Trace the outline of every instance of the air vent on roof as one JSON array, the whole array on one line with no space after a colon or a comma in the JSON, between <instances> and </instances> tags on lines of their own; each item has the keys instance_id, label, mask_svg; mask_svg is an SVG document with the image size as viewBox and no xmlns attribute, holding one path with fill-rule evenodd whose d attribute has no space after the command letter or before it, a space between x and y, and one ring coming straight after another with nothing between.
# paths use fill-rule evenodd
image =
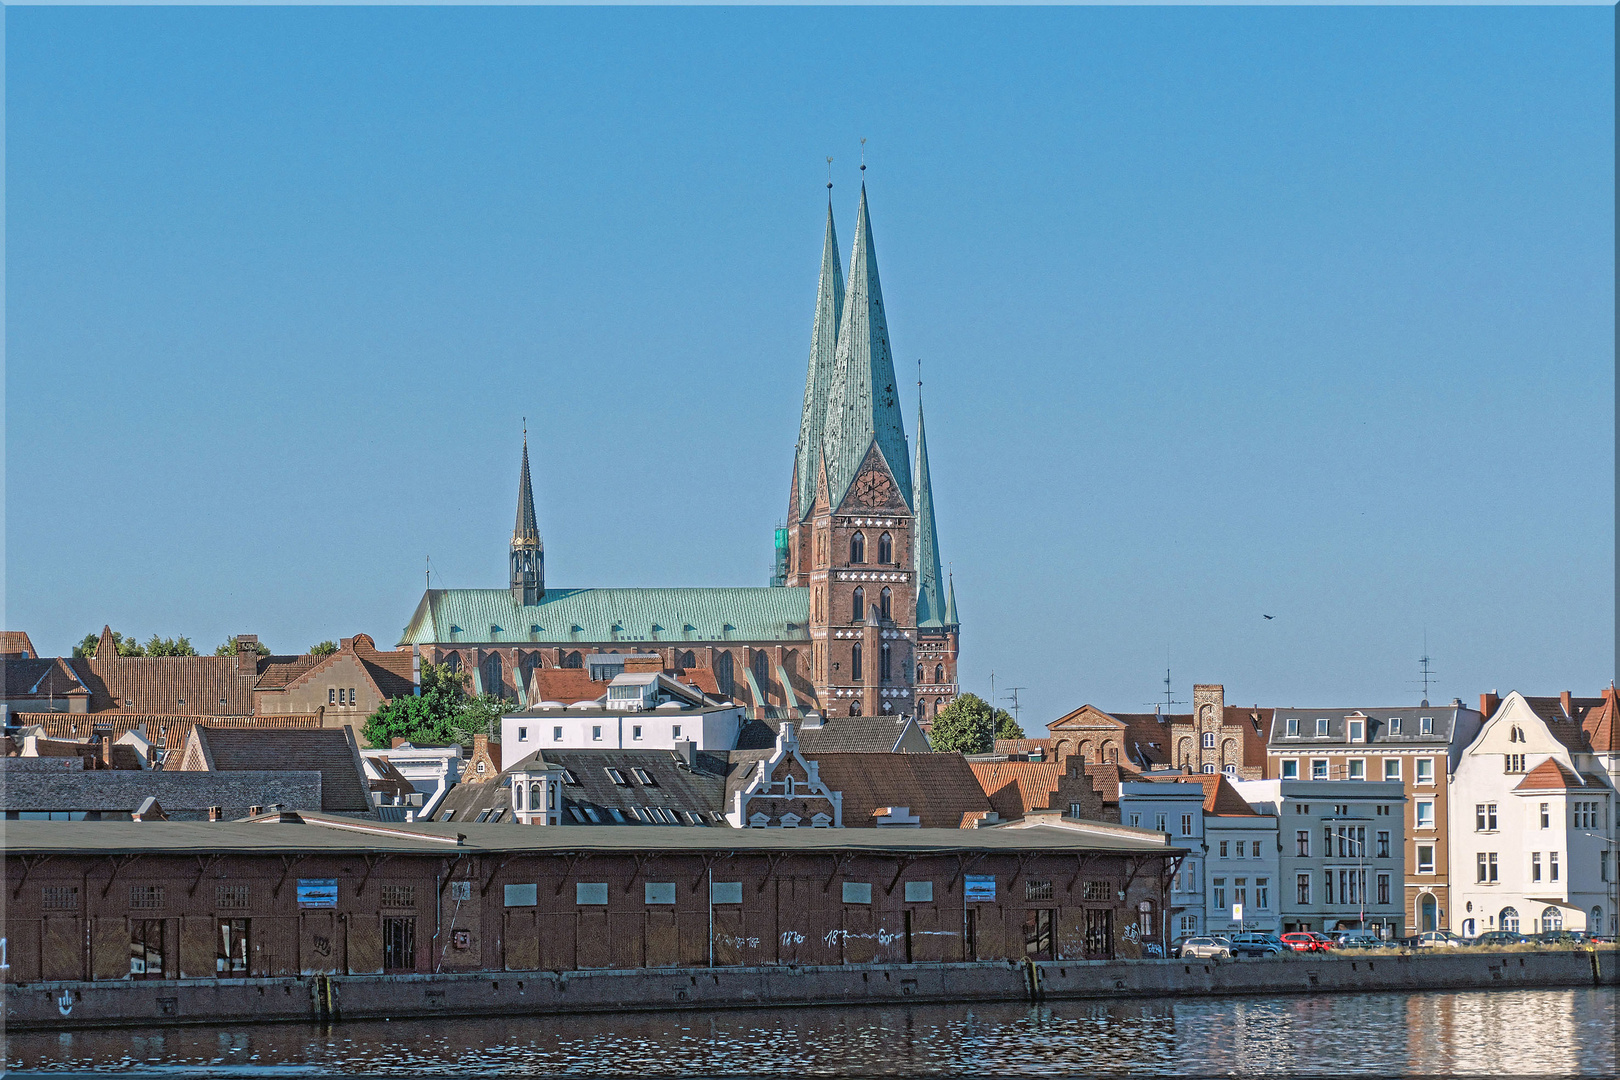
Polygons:
<instances>
[{"instance_id":1,"label":"air vent on roof","mask_svg":"<svg viewBox=\"0 0 1620 1080\"><path fill-rule=\"evenodd\" d=\"M579 633L583 632L582 627L577 624L573 624L571 627L571 633Z\"/></svg>"},{"instance_id":2,"label":"air vent on roof","mask_svg":"<svg viewBox=\"0 0 1620 1080\"><path fill-rule=\"evenodd\" d=\"M452 624L450 628L450 633L454 634L463 632L462 628L455 624Z\"/></svg>"},{"instance_id":3,"label":"air vent on roof","mask_svg":"<svg viewBox=\"0 0 1620 1080\"><path fill-rule=\"evenodd\" d=\"M659 632L663 632L664 628L660 625L654 622L651 627L651 632L657 633Z\"/></svg>"},{"instance_id":4,"label":"air vent on roof","mask_svg":"<svg viewBox=\"0 0 1620 1080\"><path fill-rule=\"evenodd\" d=\"M491 623L490 628L490 632L493 634L498 634L503 632L503 630L499 625Z\"/></svg>"},{"instance_id":5,"label":"air vent on roof","mask_svg":"<svg viewBox=\"0 0 1620 1080\"><path fill-rule=\"evenodd\" d=\"M696 632L696 628L690 623L683 624L683 632Z\"/></svg>"},{"instance_id":6,"label":"air vent on roof","mask_svg":"<svg viewBox=\"0 0 1620 1080\"><path fill-rule=\"evenodd\" d=\"M536 634L544 632L543 627L536 625L531 625L530 632Z\"/></svg>"},{"instance_id":7,"label":"air vent on roof","mask_svg":"<svg viewBox=\"0 0 1620 1080\"><path fill-rule=\"evenodd\" d=\"M623 626L616 621L611 628L611 632L623 632L624 630Z\"/></svg>"}]
</instances>

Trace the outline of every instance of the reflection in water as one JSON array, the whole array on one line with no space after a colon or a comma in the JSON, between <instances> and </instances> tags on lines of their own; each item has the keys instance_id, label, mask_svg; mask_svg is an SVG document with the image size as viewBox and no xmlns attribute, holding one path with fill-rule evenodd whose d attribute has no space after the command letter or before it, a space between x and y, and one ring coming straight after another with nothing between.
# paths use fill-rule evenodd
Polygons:
<instances>
[{"instance_id":1,"label":"reflection in water","mask_svg":"<svg viewBox=\"0 0 1620 1080\"><path fill-rule=\"evenodd\" d=\"M760 1076L906 1074L1054 1075L1389 1074L1442 1076L1477 1074L1613 1076L1616 1070L1616 993L1608 989L1214 998L1174 1001L1061 1002L1038 1007L1011 1004L813 1009L348 1023L324 1029L309 1024L6 1035L5 1058L9 1070L99 1069L222 1074L290 1071L305 1075L506 1074L679 1075L741 1073Z\"/></svg>"}]
</instances>

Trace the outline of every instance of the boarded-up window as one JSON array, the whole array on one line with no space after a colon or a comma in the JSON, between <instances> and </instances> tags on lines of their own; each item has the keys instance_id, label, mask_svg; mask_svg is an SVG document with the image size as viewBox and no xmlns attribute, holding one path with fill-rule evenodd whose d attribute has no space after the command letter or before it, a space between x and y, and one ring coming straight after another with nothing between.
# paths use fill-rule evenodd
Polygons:
<instances>
[{"instance_id":1,"label":"boarded-up window","mask_svg":"<svg viewBox=\"0 0 1620 1080\"><path fill-rule=\"evenodd\" d=\"M1026 879L1026 900L1030 901L1043 900L1051 900L1053 896L1052 880L1042 880Z\"/></svg>"},{"instance_id":2,"label":"boarded-up window","mask_svg":"<svg viewBox=\"0 0 1620 1080\"><path fill-rule=\"evenodd\" d=\"M921 882L907 881L904 887L904 900L909 903L928 903L933 901L933 881Z\"/></svg>"},{"instance_id":3,"label":"boarded-up window","mask_svg":"<svg viewBox=\"0 0 1620 1080\"><path fill-rule=\"evenodd\" d=\"M449 900L454 901L470 901L471 887L471 881L451 881L449 885Z\"/></svg>"},{"instance_id":4,"label":"boarded-up window","mask_svg":"<svg viewBox=\"0 0 1620 1080\"><path fill-rule=\"evenodd\" d=\"M247 908L249 900L249 885L221 885L216 887L216 909L232 909Z\"/></svg>"},{"instance_id":5,"label":"boarded-up window","mask_svg":"<svg viewBox=\"0 0 1620 1080\"><path fill-rule=\"evenodd\" d=\"M1083 899L1087 901L1106 901L1110 899L1112 891L1110 882L1104 881L1088 880L1083 883Z\"/></svg>"},{"instance_id":6,"label":"boarded-up window","mask_svg":"<svg viewBox=\"0 0 1620 1080\"><path fill-rule=\"evenodd\" d=\"M414 895L414 885L384 885L380 887L381 899L381 906L389 908L414 908L415 904Z\"/></svg>"},{"instance_id":7,"label":"boarded-up window","mask_svg":"<svg viewBox=\"0 0 1620 1080\"><path fill-rule=\"evenodd\" d=\"M535 907L538 903L538 892L536 884L509 884L504 886L504 906L509 908L516 907Z\"/></svg>"},{"instance_id":8,"label":"boarded-up window","mask_svg":"<svg viewBox=\"0 0 1620 1080\"><path fill-rule=\"evenodd\" d=\"M42 891L42 905L45 910L70 910L77 911L79 906L78 886L45 886Z\"/></svg>"},{"instance_id":9,"label":"boarded-up window","mask_svg":"<svg viewBox=\"0 0 1620 1080\"><path fill-rule=\"evenodd\" d=\"M645 887L645 903L649 905L671 905L675 903L675 883L664 883L646 882Z\"/></svg>"},{"instance_id":10,"label":"boarded-up window","mask_svg":"<svg viewBox=\"0 0 1620 1080\"><path fill-rule=\"evenodd\" d=\"M742 887L740 882L713 882L711 886L711 904L742 904Z\"/></svg>"},{"instance_id":11,"label":"boarded-up window","mask_svg":"<svg viewBox=\"0 0 1620 1080\"><path fill-rule=\"evenodd\" d=\"M606 905L608 901L608 887L606 883L576 883L576 904L581 905Z\"/></svg>"},{"instance_id":12,"label":"boarded-up window","mask_svg":"<svg viewBox=\"0 0 1620 1080\"><path fill-rule=\"evenodd\" d=\"M157 885L146 885L142 886L129 886L129 906L133 909L161 909L164 905L164 887Z\"/></svg>"},{"instance_id":13,"label":"boarded-up window","mask_svg":"<svg viewBox=\"0 0 1620 1080\"><path fill-rule=\"evenodd\" d=\"M844 882L842 886L842 899L845 904L871 904L872 887L870 883L860 882Z\"/></svg>"}]
</instances>

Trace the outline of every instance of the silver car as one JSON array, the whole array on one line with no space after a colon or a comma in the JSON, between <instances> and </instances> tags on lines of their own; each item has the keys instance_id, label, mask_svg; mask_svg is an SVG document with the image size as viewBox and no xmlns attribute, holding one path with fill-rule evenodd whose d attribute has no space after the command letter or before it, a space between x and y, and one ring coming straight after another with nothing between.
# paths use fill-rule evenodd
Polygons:
<instances>
[{"instance_id":1,"label":"silver car","mask_svg":"<svg viewBox=\"0 0 1620 1080\"><path fill-rule=\"evenodd\" d=\"M1218 936L1203 936L1188 938L1181 946L1180 958L1231 957L1231 943L1227 938Z\"/></svg>"}]
</instances>

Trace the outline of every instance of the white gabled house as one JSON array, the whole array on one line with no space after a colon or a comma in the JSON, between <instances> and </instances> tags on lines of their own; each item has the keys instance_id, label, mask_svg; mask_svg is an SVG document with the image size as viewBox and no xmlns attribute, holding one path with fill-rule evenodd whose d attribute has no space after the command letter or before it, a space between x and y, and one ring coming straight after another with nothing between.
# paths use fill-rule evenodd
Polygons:
<instances>
[{"instance_id":1,"label":"white gabled house","mask_svg":"<svg viewBox=\"0 0 1620 1080\"><path fill-rule=\"evenodd\" d=\"M1450 830L1452 901L1457 907L1452 922L1466 938L1498 929L1528 934L1560 929L1613 933L1620 928L1616 836L1616 700L1612 686L1601 698L1527 697L1515 691L1503 697L1463 755L1452 778Z\"/></svg>"}]
</instances>

